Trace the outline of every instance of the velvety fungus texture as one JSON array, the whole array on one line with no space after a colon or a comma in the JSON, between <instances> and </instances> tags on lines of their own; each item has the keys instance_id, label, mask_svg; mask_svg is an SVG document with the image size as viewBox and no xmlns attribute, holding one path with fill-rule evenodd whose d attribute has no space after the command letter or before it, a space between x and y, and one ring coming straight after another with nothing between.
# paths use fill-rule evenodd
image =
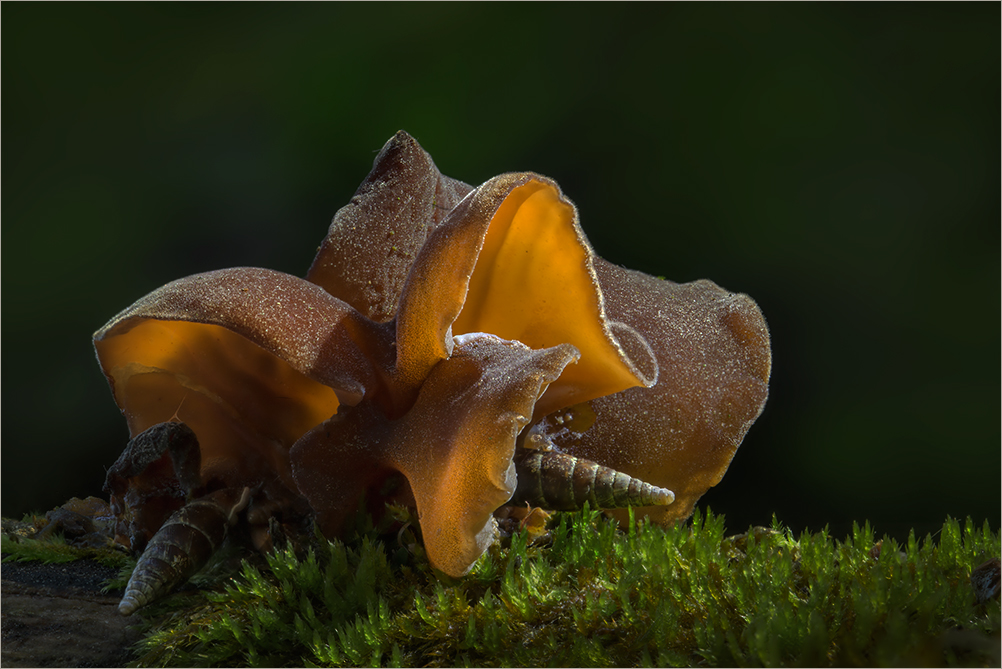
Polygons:
<instances>
[{"instance_id":1,"label":"velvety fungus texture","mask_svg":"<svg viewBox=\"0 0 1002 669\"><path fill-rule=\"evenodd\" d=\"M390 478L402 475L406 484L394 494L415 503L431 564L454 577L465 574L494 538L494 511L510 499L517 479L513 461L519 433L532 424L554 447L675 491L674 505L637 509L662 523L688 517L696 500L722 477L738 445L765 404L770 367L769 335L761 312L747 295L729 293L707 280L680 285L618 267L596 257L579 224L576 209L551 179L532 173L503 174L475 188L442 175L415 140L402 131L388 141L354 198L337 213L305 279L264 269L234 268L182 278L137 301L94 335L98 358L133 436L158 423L179 419L192 428L200 443L202 485L209 487L248 487L270 496L279 484L289 496L303 495L326 533L334 537L365 499L378 502ZM575 407L589 420L555 421L552 416Z\"/></svg>"}]
</instances>

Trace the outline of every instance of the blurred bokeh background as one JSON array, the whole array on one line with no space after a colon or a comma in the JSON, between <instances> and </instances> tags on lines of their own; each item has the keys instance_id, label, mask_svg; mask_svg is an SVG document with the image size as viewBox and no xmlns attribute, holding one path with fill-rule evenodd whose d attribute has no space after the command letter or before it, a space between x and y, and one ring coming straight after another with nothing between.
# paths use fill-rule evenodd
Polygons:
<instances>
[{"instance_id":1,"label":"blurred bokeh background","mask_svg":"<svg viewBox=\"0 0 1002 669\"><path fill-rule=\"evenodd\" d=\"M92 353L91 334L119 310L163 283L195 272L249 264L304 275L335 211L347 202L386 139L405 128L429 150L442 172L476 185L501 171L532 170L554 177L579 207L583 226L600 255L614 262L679 281L707 278L756 298L770 323L775 361L770 400L721 483L702 499L737 532L776 516L795 530L823 528L844 536L853 521L871 520L879 534L935 531L947 515L1000 524L1000 125L998 4L482 4L8 4L2 7L2 514L11 517L100 491L105 472L129 438Z\"/></svg>"}]
</instances>

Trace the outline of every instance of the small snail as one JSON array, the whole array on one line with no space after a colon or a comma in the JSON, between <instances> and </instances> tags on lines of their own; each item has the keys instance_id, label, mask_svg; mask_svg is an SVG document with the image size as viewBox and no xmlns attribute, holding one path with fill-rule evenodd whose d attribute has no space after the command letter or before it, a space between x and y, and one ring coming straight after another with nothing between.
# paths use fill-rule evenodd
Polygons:
<instances>
[{"instance_id":1,"label":"small snail","mask_svg":"<svg viewBox=\"0 0 1002 669\"><path fill-rule=\"evenodd\" d=\"M594 462L556 451L541 452L537 451L521 454L515 461L518 474L518 485L511 501L518 503L526 502L533 506L560 511L580 510L587 501L593 509L616 509L634 506L666 506L674 502L674 492L655 486Z\"/></svg>"},{"instance_id":2,"label":"small snail","mask_svg":"<svg viewBox=\"0 0 1002 669\"><path fill-rule=\"evenodd\" d=\"M577 211L551 179L532 173L503 174L475 188L440 174L428 154L402 131L388 141L353 199L337 213L305 279L260 268L234 268L186 277L157 289L116 316L94 336L98 359L135 439L108 475L122 540L144 553L141 565L167 564L136 575L137 597L122 605L125 613L184 578L232 521L246 522L257 546L268 547L268 516L311 512L326 535L336 537L364 498L378 502L383 481L402 474L407 484L393 498L416 506L429 561L449 576L463 576L495 537L494 511L525 493L541 506L577 507L579 496L600 505L639 505L636 512L662 524L687 518L698 498L722 477L736 449L766 401L770 364L769 334L760 311L750 297L725 291L707 280L681 285L611 265L595 255L577 220ZM539 485L534 493L515 492L533 478ZM156 429L155 447L142 434Z\"/></svg>"},{"instance_id":3,"label":"small snail","mask_svg":"<svg viewBox=\"0 0 1002 669\"><path fill-rule=\"evenodd\" d=\"M587 402L552 414L531 427L524 430L518 439L514 459L517 475L517 487L509 504L523 504L558 511L580 510L587 501L592 509L619 509L628 507L665 506L674 503L674 493L595 462L560 451L553 442L553 435L587 432L597 417Z\"/></svg>"},{"instance_id":4,"label":"small snail","mask_svg":"<svg viewBox=\"0 0 1002 669\"><path fill-rule=\"evenodd\" d=\"M243 510L249 498L250 488L239 491L225 489L208 494L187 504L172 515L156 533L143 552L131 576L118 609L124 615L129 615L137 609L165 594L201 569L222 543L228 527L236 523L236 514Z\"/></svg>"}]
</instances>

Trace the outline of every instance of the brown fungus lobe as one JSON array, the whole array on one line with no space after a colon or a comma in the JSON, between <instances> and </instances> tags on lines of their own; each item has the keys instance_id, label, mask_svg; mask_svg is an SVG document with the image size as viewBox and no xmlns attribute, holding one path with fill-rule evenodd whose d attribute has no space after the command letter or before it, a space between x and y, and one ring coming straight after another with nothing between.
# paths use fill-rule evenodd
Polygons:
<instances>
[{"instance_id":1,"label":"brown fungus lobe","mask_svg":"<svg viewBox=\"0 0 1002 669\"><path fill-rule=\"evenodd\" d=\"M254 491L250 509L279 508L285 496L305 495L327 532L336 534L364 496L378 496L378 483L395 472L403 473L417 508L431 563L454 576L465 573L486 546L494 527L491 512L508 500L514 487L513 456L519 431L531 424L541 435L551 428L547 415L589 402L596 419L545 433L557 449L675 491L675 504L640 509L660 522L687 517L700 494L719 481L741 439L765 403L770 364L769 335L758 307L747 296L729 293L706 281L679 285L617 267L596 257L578 223L576 210L551 179L530 173L503 174L474 189L440 174L429 155L403 131L389 140L353 200L337 214L305 280L264 269L236 268L187 277L160 288L127 309L94 335L98 357L133 436L156 424L178 418L193 428L201 445L201 481L206 490L247 486Z\"/></svg>"}]
</instances>

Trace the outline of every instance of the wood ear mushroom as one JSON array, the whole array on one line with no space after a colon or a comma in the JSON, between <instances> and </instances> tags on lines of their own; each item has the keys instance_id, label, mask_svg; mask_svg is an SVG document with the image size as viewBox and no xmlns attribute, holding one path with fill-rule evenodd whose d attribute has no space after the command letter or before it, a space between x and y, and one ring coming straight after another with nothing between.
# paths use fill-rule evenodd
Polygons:
<instances>
[{"instance_id":1,"label":"wood ear mushroom","mask_svg":"<svg viewBox=\"0 0 1002 669\"><path fill-rule=\"evenodd\" d=\"M267 514L309 510L327 536L337 537L363 498L380 503L380 485L387 477L404 475L402 498L417 508L427 555L433 566L454 577L464 575L495 537L494 511L510 502L523 480L535 478L545 489L533 505L578 509L585 498L599 506L634 504L637 513L663 523L686 519L701 494L721 479L738 445L764 405L770 369L769 335L754 301L705 281L679 285L617 267L596 256L578 222L577 211L551 179L532 173L502 174L475 188L444 176L412 138L402 131L389 140L351 202L338 212L305 279L260 268L234 268L186 277L155 290L116 316L94 335L97 357L135 440L109 473L108 486L119 520L119 538L146 552L140 564L169 563L134 577L137 595L121 606L126 614L187 576L229 524L239 517L267 547ZM149 429L159 435L154 448L133 446Z\"/></svg>"}]
</instances>

